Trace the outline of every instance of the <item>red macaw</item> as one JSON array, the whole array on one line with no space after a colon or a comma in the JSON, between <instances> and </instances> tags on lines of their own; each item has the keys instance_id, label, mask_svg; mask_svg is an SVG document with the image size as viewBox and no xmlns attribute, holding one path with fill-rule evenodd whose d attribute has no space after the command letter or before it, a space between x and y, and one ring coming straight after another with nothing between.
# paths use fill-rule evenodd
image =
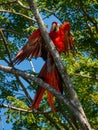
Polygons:
<instances>
[{"instance_id":1,"label":"red macaw","mask_svg":"<svg viewBox=\"0 0 98 130\"><path fill-rule=\"evenodd\" d=\"M40 78L45 82L48 83L48 84L59 92L63 93L62 79L60 75L56 66L55 65L52 57L46 46L45 42L41 34L40 29L37 29L28 39L27 43L26 44L18 53L13 61L13 63L19 63L23 61L25 59L31 57L42 57L45 61L45 63L40 72L38 76ZM59 53L63 52L66 53L70 51L71 50L73 51L74 49L73 38L71 34L70 33L70 23L68 22L66 22L59 27L58 23L57 22L53 22L52 25L49 35L57 49ZM34 109L38 109L40 102L42 99L43 95L46 90L46 89L41 86L38 86L34 99L32 103L31 109L36 108ZM53 111L55 111L54 103L53 102L53 96L51 92L47 91L48 93L48 101Z\"/></svg>"}]
</instances>

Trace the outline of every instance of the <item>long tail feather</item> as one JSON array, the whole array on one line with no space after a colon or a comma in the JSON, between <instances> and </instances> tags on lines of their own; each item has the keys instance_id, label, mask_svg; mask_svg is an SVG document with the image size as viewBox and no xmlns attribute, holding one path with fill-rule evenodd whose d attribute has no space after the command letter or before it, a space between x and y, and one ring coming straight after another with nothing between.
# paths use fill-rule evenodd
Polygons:
<instances>
[{"instance_id":1,"label":"long tail feather","mask_svg":"<svg viewBox=\"0 0 98 130\"><path fill-rule=\"evenodd\" d=\"M47 63L45 63L38 76L40 78L45 82L47 83L52 87L57 90L57 91L62 93L63 92L62 81L61 77L56 67L53 62L52 63L51 62L48 66ZM44 93L46 89L45 90L42 86L38 86L38 88L35 95L32 106L31 108L35 108L38 109L40 102L42 99ZM48 93L48 102L50 106L51 107L53 112L55 112L55 110L53 98L53 94L51 92L47 91Z\"/></svg>"},{"instance_id":2,"label":"long tail feather","mask_svg":"<svg viewBox=\"0 0 98 130\"><path fill-rule=\"evenodd\" d=\"M36 91L36 93L34 99L32 103L32 106L29 108L34 109L32 108L38 109L40 102L42 99L44 93L46 89L40 86L39 85ZM46 71L45 73L46 70L47 72L46 65L45 63L41 70L38 76L39 78L44 79L45 75Z\"/></svg>"},{"instance_id":3,"label":"long tail feather","mask_svg":"<svg viewBox=\"0 0 98 130\"><path fill-rule=\"evenodd\" d=\"M50 92L48 92L48 102L50 106L51 107L53 112L55 113L56 112L53 99L53 94Z\"/></svg>"},{"instance_id":4,"label":"long tail feather","mask_svg":"<svg viewBox=\"0 0 98 130\"><path fill-rule=\"evenodd\" d=\"M42 87L38 86L36 94L34 99L32 103L31 109L36 108L34 109L38 109L40 102L42 99L43 95L45 91L46 90Z\"/></svg>"}]
</instances>

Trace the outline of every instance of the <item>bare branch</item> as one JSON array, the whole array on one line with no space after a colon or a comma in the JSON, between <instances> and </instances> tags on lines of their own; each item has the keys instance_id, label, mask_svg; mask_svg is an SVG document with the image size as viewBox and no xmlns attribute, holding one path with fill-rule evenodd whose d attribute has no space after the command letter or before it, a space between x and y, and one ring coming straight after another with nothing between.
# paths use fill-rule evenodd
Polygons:
<instances>
[{"instance_id":1,"label":"bare branch","mask_svg":"<svg viewBox=\"0 0 98 130\"><path fill-rule=\"evenodd\" d=\"M23 8L27 10L30 10L30 7L25 6L22 4L23 3L18 0L17 1L17 3Z\"/></svg>"},{"instance_id":2,"label":"bare branch","mask_svg":"<svg viewBox=\"0 0 98 130\"><path fill-rule=\"evenodd\" d=\"M81 77L90 79L98 81L98 78L96 78L98 77L94 78L90 76L79 74L75 74L76 76L80 76Z\"/></svg>"},{"instance_id":3,"label":"bare branch","mask_svg":"<svg viewBox=\"0 0 98 130\"><path fill-rule=\"evenodd\" d=\"M21 36L27 38L27 35L22 34L14 30L7 29L3 28L0 29L4 32L11 32L13 35L13 33Z\"/></svg>"},{"instance_id":4,"label":"bare branch","mask_svg":"<svg viewBox=\"0 0 98 130\"><path fill-rule=\"evenodd\" d=\"M5 48L9 58L10 63L12 64L12 62L9 50L6 40L2 31L2 29L0 29L0 33L4 43Z\"/></svg>"},{"instance_id":5,"label":"bare branch","mask_svg":"<svg viewBox=\"0 0 98 130\"><path fill-rule=\"evenodd\" d=\"M32 21L36 22L36 20L35 20L30 17L28 17L28 16L21 13L16 12L8 10L0 10L0 12L4 12L13 14L18 15L27 19L32 22Z\"/></svg>"},{"instance_id":6,"label":"bare branch","mask_svg":"<svg viewBox=\"0 0 98 130\"><path fill-rule=\"evenodd\" d=\"M56 130L61 130L58 126L54 119L49 115L50 111L43 111L45 112L39 111L30 111L28 108L28 110L21 108L19 108L5 104L0 104L0 108L7 108L17 111L21 112L32 113L30 114L34 113L39 114L43 114L45 117L46 118L50 121L53 126L56 125L54 126L58 129Z\"/></svg>"},{"instance_id":7,"label":"bare branch","mask_svg":"<svg viewBox=\"0 0 98 130\"><path fill-rule=\"evenodd\" d=\"M8 108L19 111L24 112L32 113L32 111L26 110L22 108L19 108L12 106L4 104L0 104L0 107L3 108Z\"/></svg>"},{"instance_id":8,"label":"bare branch","mask_svg":"<svg viewBox=\"0 0 98 130\"><path fill-rule=\"evenodd\" d=\"M28 110L21 108L20 108L13 106L5 104L0 104L0 108L10 108L10 109L22 112L31 113L44 114L48 114L52 111L37 111L39 110L33 111L29 110L29 107Z\"/></svg>"}]
</instances>

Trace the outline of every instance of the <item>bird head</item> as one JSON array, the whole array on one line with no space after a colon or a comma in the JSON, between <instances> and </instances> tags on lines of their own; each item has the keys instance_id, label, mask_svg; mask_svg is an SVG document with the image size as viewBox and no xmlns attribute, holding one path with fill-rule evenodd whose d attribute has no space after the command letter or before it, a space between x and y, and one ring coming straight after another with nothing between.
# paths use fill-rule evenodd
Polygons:
<instances>
[{"instance_id":1,"label":"bird head","mask_svg":"<svg viewBox=\"0 0 98 130\"><path fill-rule=\"evenodd\" d=\"M55 32L59 30L59 26L58 22L52 22L52 25L50 31Z\"/></svg>"}]
</instances>

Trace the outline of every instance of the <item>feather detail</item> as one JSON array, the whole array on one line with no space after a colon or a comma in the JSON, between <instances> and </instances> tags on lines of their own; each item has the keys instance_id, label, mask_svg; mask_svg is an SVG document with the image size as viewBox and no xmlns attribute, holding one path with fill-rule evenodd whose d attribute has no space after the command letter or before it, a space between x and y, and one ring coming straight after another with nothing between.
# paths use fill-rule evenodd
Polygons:
<instances>
[{"instance_id":1,"label":"feather detail","mask_svg":"<svg viewBox=\"0 0 98 130\"><path fill-rule=\"evenodd\" d=\"M64 45L63 52L66 54L67 51L69 53L70 52L74 53L74 49L75 49L73 42L74 39L70 32L71 27L70 29L70 23L68 22L66 22L63 24L62 25L60 28L60 34L62 41Z\"/></svg>"},{"instance_id":2,"label":"feather detail","mask_svg":"<svg viewBox=\"0 0 98 130\"><path fill-rule=\"evenodd\" d=\"M38 76L40 78L45 82L47 83L52 87L57 90L57 91L62 93L63 92L62 81L61 77L55 65L54 64L53 60L51 59L50 58L50 62L46 63L48 62L45 63L40 72ZM41 86L38 86L34 99L32 103L32 104L31 108L35 108L38 109L41 99L42 100L44 92L47 90L45 89ZM53 98L54 97L51 92L47 91L48 92L47 97L48 95L47 99L48 97L48 102L50 106L51 107L53 112L55 112L55 110Z\"/></svg>"},{"instance_id":3,"label":"feather detail","mask_svg":"<svg viewBox=\"0 0 98 130\"><path fill-rule=\"evenodd\" d=\"M53 95L51 92L47 91L48 95L48 102L50 106L51 107L53 112L55 113L56 112L53 99L54 96Z\"/></svg>"},{"instance_id":4,"label":"feather detail","mask_svg":"<svg viewBox=\"0 0 98 130\"><path fill-rule=\"evenodd\" d=\"M36 108L34 109L38 109L40 103L42 99L43 95L45 91L46 90L42 87L38 86L36 93L36 94L32 103L32 107L31 105L30 109Z\"/></svg>"},{"instance_id":5,"label":"feather detail","mask_svg":"<svg viewBox=\"0 0 98 130\"><path fill-rule=\"evenodd\" d=\"M29 38L27 42L24 46L18 53L14 59L13 62L15 65L17 63L18 64L23 61L23 60L28 58L31 57L38 57L42 55L42 44L44 44L44 41L39 30L39 29L33 33Z\"/></svg>"}]
</instances>

